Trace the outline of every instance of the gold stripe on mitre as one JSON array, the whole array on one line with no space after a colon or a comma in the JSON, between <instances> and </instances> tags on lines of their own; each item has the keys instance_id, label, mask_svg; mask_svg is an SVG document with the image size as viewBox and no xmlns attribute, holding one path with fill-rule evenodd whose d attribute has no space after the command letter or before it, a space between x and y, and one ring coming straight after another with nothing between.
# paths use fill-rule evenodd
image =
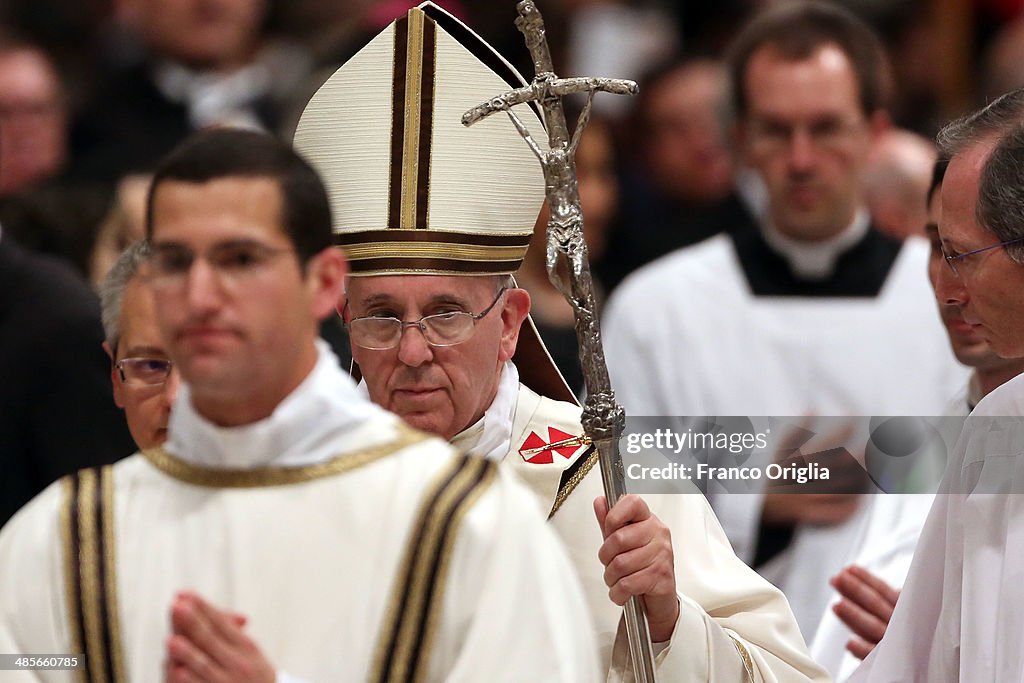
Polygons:
<instances>
[{"instance_id":1,"label":"gold stripe on mitre","mask_svg":"<svg viewBox=\"0 0 1024 683\"><path fill-rule=\"evenodd\" d=\"M531 236L513 232L505 233L476 234L439 230L410 230L388 229L340 233L335 236L336 244L341 247L350 263L352 273L365 275L370 269L376 274L412 272L421 268L440 270L443 264L451 271L460 273L475 272L499 274L511 264L516 264L524 258Z\"/></svg>"},{"instance_id":2,"label":"gold stripe on mitre","mask_svg":"<svg viewBox=\"0 0 1024 683\"><path fill-rule=\"evenodd\" d=\"M391 153L391 175L389 191L389 227L400 229L427 229L429 178L436 48L436 24L420 9L414 8L404 17L396 20L394 27L394 60L392 90Z\"/></svg>"},{"instance_id":3,"label":"gold stripe on mitre","mask_svg":"<svg viewBox=\"0 0 1024 683\"><path fill-rule=\"evenodd\" d=\"M342 248L348 259L353 262L365 259L392 257L425 258L439 258L466 261L499 261L520 260L524 258L527 246L489 246L483 245L473 246L467 245L463 246L441 243L391 242L386 244L374 243L354 244ZM355 262L352 269L356 269Z\"/></svg>"},{"instance_id":4,"label":"gold stripe on mitre","mask_svg":"<svg viewBox=\"0 0 1024 683\"><path fill-rule=\"evenodd\" d=\"M400 163L402 169L400 227L404 229L409 229L415 227L416 215L415 197L419 163L420 107L419 97L423 67L423 34L424 16L421 10L412 9L407 16L409 26L406 59L404 116L405 120L402 156L400 161L393 159L392 163Z\"/></svg>"}]
</instances>

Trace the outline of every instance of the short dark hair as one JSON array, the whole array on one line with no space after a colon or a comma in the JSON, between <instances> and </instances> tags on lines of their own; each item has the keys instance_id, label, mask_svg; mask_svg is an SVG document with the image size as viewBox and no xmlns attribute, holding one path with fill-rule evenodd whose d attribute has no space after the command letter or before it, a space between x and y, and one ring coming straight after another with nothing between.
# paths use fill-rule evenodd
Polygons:
<instances>
[{"instance_id":1,"label":"short dark hair","mask_svg":"<svg viewBox=\"0 0 1024 683\"><path fill-rule=\"evenodd\" d=\"M929 205L932 201L936 192L940 189L949 163L948 158L939 158L934 163L931 180L926 196L926 200Z\"/></svg>"},{"instance_id":2,"label":"short dark hair","mask_svg":"<svg viewBox=\"0 0 1024 683\"><path fill-rule=\"evenodd\" d=\"M684 71L702 68L709 68L723 71L722 79L726 78L724 62L714 57L698 55L674 55L668 59L656 64L642 75L639 83L640 89L633 108L634 116L634 126L646 132L650 126L649 111L653 97L671 78ZM726 120L725 111L722 111L722 122Z\"/></svg>"},{"instance_id":3,"label":"short dark hair","mask_svg":"<svg viewBox=\"0 0 1024 683\"><path fill-rule=\"evenodd\" d=\"M283 206L281 220L284 230L291 240L302 263L331 245L333 241L329 201L323 183L312 167L288 145L267 134L246 130L220 128L203 131L190 136L163 159L155 171L147 199L146 220L147 239L152 237L154 199L161 182L171 180L192 183L203 183L226 177L269 178L276 181L281 190Z\"/></svg>"},{"instance_id":4,"label":"short dark hair","mask_svg":"<svg viewBox=\"0 0 1024 683\"><path fill-rule=\"evenodd\" d=\"M762 47L771 46L787 59L799 60L808 58L823 45L836 45L850 61L858 82L860 103L864 112L869 115L885 107L888 70L884 48L878 35L868 24L847 10L833 4L812 0L782 3L758 14L744 26L732 42L727 51L733 110L738 118L746 114L748 105L745 89L745 78L751 57Z\"/></svg>"}]
</instances>

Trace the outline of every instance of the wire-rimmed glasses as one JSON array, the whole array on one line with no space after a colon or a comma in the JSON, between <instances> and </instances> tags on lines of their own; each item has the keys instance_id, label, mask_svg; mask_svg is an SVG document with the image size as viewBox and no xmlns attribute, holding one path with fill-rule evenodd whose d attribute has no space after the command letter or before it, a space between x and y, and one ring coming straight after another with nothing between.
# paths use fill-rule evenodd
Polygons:
<instances>
[{"instance_id":1,"label":"wire-rimmed glasses","mask_svg":"<svg viewBox=\"0 0 1024 683\"><path fill-rule=\"evenodd\" d=\"M425 316L415 321L403 321L395 317L369 316L354 318L346 323L352 343L369 350L386 350L398 346L406 327L417 327L429 345L435 347L451 346L464 342L472 336L476 323L487 315L495 306L507 289L502 287L492 302L481 312L477 314L465 311L449 311Z\"/></svg>"}]
</instances>

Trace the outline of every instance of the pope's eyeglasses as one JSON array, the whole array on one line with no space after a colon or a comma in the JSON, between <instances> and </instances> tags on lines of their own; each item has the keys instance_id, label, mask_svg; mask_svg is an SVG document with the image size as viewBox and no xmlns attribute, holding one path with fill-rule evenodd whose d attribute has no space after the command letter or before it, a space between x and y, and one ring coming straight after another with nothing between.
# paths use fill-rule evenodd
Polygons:
<instances>
[{"instance_id":1,"label":"pope's eyeglasses","mask_svg":"<svg viewBox=\"0 0 1024 683\"><path fill-rule=\"evenodd\" d=\"M506 290L503 286L499 291L491 304L478 314L462 311L451 311L425 316L415 321L403 321L397 318L388 316L369 316L354 318L346 323L352 343L362 348L370 350L386 350L398 346L406 327L417 327L429 345L435 347L453 346L468 340L472 335L477 322L489 314Z\"/></svg>"}]
</instances>

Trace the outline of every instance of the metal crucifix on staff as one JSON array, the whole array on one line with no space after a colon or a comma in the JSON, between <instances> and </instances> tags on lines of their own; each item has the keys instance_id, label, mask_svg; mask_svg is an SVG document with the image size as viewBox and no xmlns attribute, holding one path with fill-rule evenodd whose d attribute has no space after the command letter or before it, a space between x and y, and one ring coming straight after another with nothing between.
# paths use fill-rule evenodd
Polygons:
<instances>
[{"instance_id":1,"label":"metal crucifix on staff","mask_svg":"<svg viewBox=\"0 0 1024 683\"><path fill-rule=\"evenodd\" d=\"M588 77L560 78L555 75L541 14L532 0L524 0L517 5L516 26L524 36L534 63L535 77L531 84L499 95L465 113L461 121L468 126L496 112L506 112L542 165L550 211L546 252L546 266L550 280L572 305L575 315L580 358L587 392L581 421L586 434L597 447L606 499L610 508L626 493L624 470L617 444L625 426L625 412L615 399L604 357L592 280L583 233L583 217L579 195L574 156L588 119L594 96L598 92L633 95L638 91L636 83L626 80ZM625 605L626 626L635 678L639 683L652 683L655 679L651 640L642 602L632 596ZM527 102L538 102L543 110L548 136L548 148L542 148L511 108ZM587 100L571 140L561 98L573 93L586 93ZM558 269L564 263L564 272Z\"/></svg>"}]
</instances>

